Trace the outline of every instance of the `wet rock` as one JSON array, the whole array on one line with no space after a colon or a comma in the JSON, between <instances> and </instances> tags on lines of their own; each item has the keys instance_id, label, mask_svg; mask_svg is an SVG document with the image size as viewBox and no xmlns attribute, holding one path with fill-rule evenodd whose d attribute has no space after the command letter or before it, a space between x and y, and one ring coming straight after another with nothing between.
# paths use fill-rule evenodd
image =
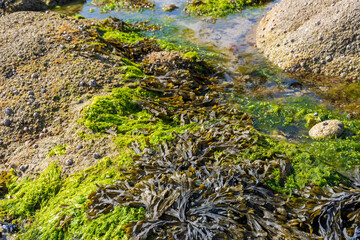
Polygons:
<instances>
[{"instance_id":1,"label":"wet rock","mask_svg":"<svg viewBox=\"0 0 360 240\"><path fill-rule=\"evenodd\" d=\"M178 8L179 7L174 4L167 4L169 5L164 5L162 8L163 11L171 12Z\"/></svg>"},{"instance_id":2,"label":"wet rock","mask_svg":"<svg viewBox=\"0 0 360 240\"><path fill-rule=\"evenodd\" d=\"M65 165L70 166L74 164L74 161L71 159L67 159L65 163Z\"/></svg>"},{"instance_id":3,"label":"wet rock","mask_svg":"<svg viewBox=\"0 0 360 240\"><path fill-rule=\"evenodd\" d=\"M341 0L333 1L313 0L309 6L309 0L282 0L262 19L257 30L256 44L272 62L277 63L281 62L280 68L289 71L300 65L303 67L298 69L298 71L305 72L319 73L330 76L339 76L344 73L341 77L348 79L360 79L359 73L360 69L358 52L358 48L353 46L360 46L360 39L356 37L360 35L360 16L357 10L359 3L357 0ZM293 55L288 53L293 49L296 49L297 58ZM290 40L291 44L285 45L279 44ZM302 63L307 63L305 69ZM318 59L321 61L313 61L313 59ZM277 26L271 31L272 26Z\"/></svg>"},{"instance_id":4,"label":"wet rock","mask_svg":"<svg viewBox=\"0 0 360 240\"><path fill-rule=\"evenodd\" d=\"M309 132L309 136L315 139L327 139L340 136L343 133L344 129L344 125L341 121L337 120L328 120L317 124L311 128Z\"/></svg>"}]
</instances>

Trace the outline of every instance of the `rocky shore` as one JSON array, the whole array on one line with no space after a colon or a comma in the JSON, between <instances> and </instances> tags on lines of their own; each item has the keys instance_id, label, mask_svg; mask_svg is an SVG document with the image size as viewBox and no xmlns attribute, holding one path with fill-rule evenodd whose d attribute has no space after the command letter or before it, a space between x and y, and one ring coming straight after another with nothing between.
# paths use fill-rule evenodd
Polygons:
<instances>
[{"instance_id":1,"label":"rocky shore","mask_svg":"<svg viewBox=\"0 0 360 240\"><path fill-rule=\"evenodd\" d=\"M331 0L327 1L317 0L313 1L299 0L283 0L276 5L272 10L267 13L258 26L256 42L257 46L264 54L268 59L281 69L291 72L308 72L316 74L322 74L351 80L359 81L360 77L360 71L359 58L358 54L360 47L359 13L357 9L360 3L356 0Z\"/></svg>"}]
</instances>

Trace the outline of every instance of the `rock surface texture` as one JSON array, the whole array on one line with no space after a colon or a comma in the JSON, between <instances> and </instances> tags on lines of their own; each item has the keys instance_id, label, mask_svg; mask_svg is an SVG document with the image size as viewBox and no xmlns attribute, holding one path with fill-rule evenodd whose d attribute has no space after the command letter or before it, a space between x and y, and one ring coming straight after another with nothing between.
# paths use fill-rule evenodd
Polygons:
<instances>
[{"instance_id":1,"label":"rock surface texture","mask_svg":"<svg viewBox=\"0 0 360 240\"><path fill-rule=\"evenodd\" d=\"M359 53L360 49L360 0L283 0L274 7L261 21L258 27L256 41L257 47L263 51L267 58L284 70L295 72L305 72L320 73L331 76L337 76L349 79L360 79L359 71L360 71Z\"/></svg>"},{"instance_id":2,"label":"rock surface texture","mask_svg":"<svg viewBox=\"0 0 360 240\"><path fill-rule=\"evenodd\" d=\"M341 121L337 120L328 120L317 124L311 128L309 132L309 136L315 139L324 139L331 138L339 136L343 133L344 129L344 125Z\"/></svg>"},{"instance_id":3,"label":"rock surface texture","mask_svg":"<svg viewBox=\"0 0 360 240\"><path fill-rule=\"evenodd\" d=\"M5 11L9 13L19 11L38 11L45 10L49 8L52 8L58 5L63 5L72 1L73 0L5 0Z\"/></svg>"}]
</instances>

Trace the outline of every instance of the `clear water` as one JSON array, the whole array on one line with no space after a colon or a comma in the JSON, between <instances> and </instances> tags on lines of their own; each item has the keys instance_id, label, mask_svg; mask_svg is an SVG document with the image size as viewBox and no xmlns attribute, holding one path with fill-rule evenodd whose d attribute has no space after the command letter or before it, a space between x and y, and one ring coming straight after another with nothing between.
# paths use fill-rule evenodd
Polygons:
<instances>
[{"instance_id":1,"label":"clear water","mask_svg":"<svg viewBox=\"0 0 360 240\"><path fill-rule=\"evenodd\" d=\"M238 97L244 94L265 99L270 99L281 102L288 97L306 97L317 103L324 103L325 101L319 97L313 92L298 81L290 74L282 72L265 60L255 47L255 33L257 24L262 18L279 0L277 0L262 7L252 8L247 9L239 13L214 21L206 21L198 17L192 17L185 14L183 10L187 0L155 0L156 7L150 10L136 11L122 10L105 13L101 12L101 9L91 4L91 0L87 0L87 3L76 3L55 10L68 15L72 15L79 14L87 18L104 19L111 16L132 22L148 20L152 23L158 23L165 27L161 37L170 37L174 39L190 41L203 47L221 53L224 57L221 61L217 60L220 65L225 68L227 72L225 80L232 83L227 94ZM293 136L304 134L304 129L290 129L279 129ZM168 4L176 4L179 8L171 12L164 12L161 8Z\"/></svg>"}]
</instances>

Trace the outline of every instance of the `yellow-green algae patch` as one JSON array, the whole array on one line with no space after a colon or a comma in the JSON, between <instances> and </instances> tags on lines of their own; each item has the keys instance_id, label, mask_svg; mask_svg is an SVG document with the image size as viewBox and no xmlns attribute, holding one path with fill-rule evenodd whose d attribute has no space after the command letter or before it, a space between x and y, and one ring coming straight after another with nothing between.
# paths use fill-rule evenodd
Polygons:
<instances>
[{"instance_id":1,"label":"yellow-green algae patch","mask_svg":"<svg viewBox=\"0 0 360 240\"><path fill-rule=\"evenodd\" d=\"M187 1L186 12L192 15L202 16L221 17L238 12L240 12L245 8L251 6L256 6L264 3L270 0L200 0L202 1L196 0Z\"/></svg>"}]
</instances>

